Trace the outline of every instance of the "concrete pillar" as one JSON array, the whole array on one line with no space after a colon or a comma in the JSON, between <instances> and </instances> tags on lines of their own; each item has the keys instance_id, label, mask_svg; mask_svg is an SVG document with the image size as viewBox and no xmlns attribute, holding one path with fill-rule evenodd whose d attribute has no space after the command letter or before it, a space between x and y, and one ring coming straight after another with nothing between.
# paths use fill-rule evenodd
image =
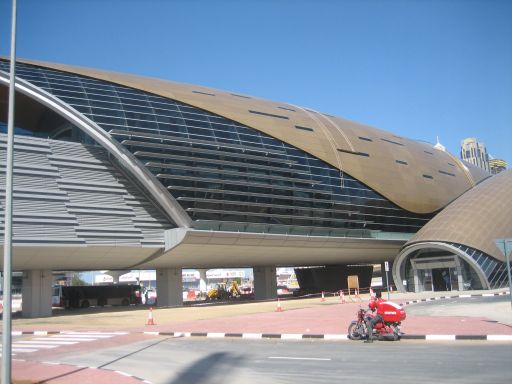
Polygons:
<instances>
[{"instance_id":1,"label":"concrete pillar","mask_svg":"<svg viewBox=\"0 0 512 384\"><path fill-rule=\"evenodd\" d=\"M464 286L463 275L460 258L457 255L456 260L456 269L458 285L458 291L462 291L465 290Z\"/></svg>"},{"instance_id":2,"label":"concrete pillar","mask_svg":"<svg viewBox=\"0 0 512 384\"><path fill-rule=\"evenodd\" d=\"M52 315L52 270L30 270L23 272L22 291L22 316L26 318L45 317Z\"/></svg>"},{"instance_id":3,"label":"concrete pillar","mask_svg":"<svg viewBox=\"0 0 512 384\"><path fill-rule=\"evenodd\" d=\"M182 292L183 288L182 273L182 268L170 268L168 269L157 269L156 272L157 296L157 305L160 307L165 307L169 306L174 307L183 305L183 296Z\"/></svg>"},{"instance_id":4,"label":"concrete pillar","mask_svg":"<svg viewBox=\"0 0 512 384\"><path fill-rule=\"evenodd\" d=\"M201 292L202 293L207 291L207 279L206 275L207 269L198 269L200 280L199 288Z\"/></svg>"},{"instance_id":5,"label":"concrete pillar","mask_svg":"<svg viewBox=\"0 0 512 384\"><path fill-rule=\"evenodd\" d=\"M414 292L419 293L417 292L421 292L424 290L424 286L420 286L420 282L419 271L418 269L414 268L413 273L414 271L414 281L415 287Z\"/></svg>"},{"instance_id":6,"label":"concrete pillar","mask_svg":"<svg viewBox=\"0 0 512 384\"><path fill-rule=\"evenodd\" d=\"M276 271L276 267L253 267L254 279L255 300L276 299L277 297L277 288Z\"/></svg>"},{"instance_id":7,"label":"concrete pillar","mask_svg":"<svg viewBox=\"0 0 512 384\"><path fill-rule=\"evenodd\" d=\"M121 281L119 281L120 277L121 276L130 272L130 270L110 270L105 272L106 275L110 275L113 279L113 283L117 284Z\"/></svg>"}]
</instances>

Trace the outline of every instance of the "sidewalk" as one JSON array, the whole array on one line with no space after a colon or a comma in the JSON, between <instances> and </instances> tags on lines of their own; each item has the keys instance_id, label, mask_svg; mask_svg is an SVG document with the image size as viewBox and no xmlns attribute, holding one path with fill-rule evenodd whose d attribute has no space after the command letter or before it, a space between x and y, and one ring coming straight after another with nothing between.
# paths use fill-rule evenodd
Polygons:
<instances>
[{"instance_id":1,"label":"sidewalk","mask_svg":"<svg viewBox=\"0 0 512 384\"><path fill-rule=\"evenodd\" d=\"M339 296L326 295L323 302L320 297L314 297L302 299L280 300L281 312L277 312L277 301L252 302L246 303L191 306L175 308L153 308L153 315L156 325L146 326L149 313L148 307L139 306L127 308L123 307L104 308L100 311L60 311L58 315L45 318L13 320L13 331L22 332L44 331L53 332L76 330L101 330L135 332L151 331L156 332L247 333L276 333L345 334L349 324L355 317L356 312L360 305L367 306L369 295L362 295L358 298L346 298L346 303L342 305ZM503 303L486 306L485 314L478 310L480 304L465 308L463 313L451 316L421 316L409 314L401 326L405 334L499 334L512 335L512 312L509 304ZM443 293L439 295L432 293L392 293L390 299L405 306L406 312L411 302L447 296L455 297L471 295L478 296L493 294L505 295L505 289L492 292L487 291L457 292ZM440 306L444 300L451 300L442 298L438 302Z\"/></svg>"},{"instance_id":2,"label":"sidewalk","mask_svg":"<svg viewBox=\"0 0 512 384\"><path fill-rule=\"evenodd\" d=\"M168 335L184 337L199 336L215 338L224 337L297 339L318 338L329 340L346 341L347 328L355 316L359 307L367 305L369 297L362 294L360 298L344 298L348 301L343 304L338 296L326 295L324 301L319 297L278 301L282 311L278 311L277 301L250 303L152 309L155 325L146 325L149 312L147 307L134 307L122 310L115 308L99 313L70 312L49 318L31 319L17 319L13 321L13 332L32 334L57 333L67 331L123 331L135 334ZM507 300L486 306L486 317L480 315L477 304L462 306L463 313L459 315L439 316L409 314L402 324L403 339L444 340L487 340L512 342L512 311ZM29 383L39 382L52 383L87 383L90 378L94 378L94 382L140 383L141 379L129 377L122 373L82 367L55 366L23 361L13 361L13 377ZM392 293L391 300L404 305L406 310L414 306L411 302L440 298L437 303L441 306L448 300L459 299L459 296L505 295L507 291L498 290L493 292L451 292L438 295L431 293L410 294ZM494 318L507 319L511 321L498 322ZM441 298L448 295L454 298Z\"/></svg>"}]
</instances>

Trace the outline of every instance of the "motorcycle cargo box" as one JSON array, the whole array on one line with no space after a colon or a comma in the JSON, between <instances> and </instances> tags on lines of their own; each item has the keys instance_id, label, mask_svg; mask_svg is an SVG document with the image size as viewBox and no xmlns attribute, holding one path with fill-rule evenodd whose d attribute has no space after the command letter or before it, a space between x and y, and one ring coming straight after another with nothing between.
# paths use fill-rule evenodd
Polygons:
<instances>
[{"instance_id":1,"label":"motorcycle cargo box","mask_svg":"<svg viewBox=\"0 0 512 384\"><path fill-rule=\"evenodd\" d=\"M378 310L378 314L382 315L385 322L401 322L406 318L406 314L404 309L395 303L386 301L381 303L380 304Z\"/></svg>"}]
</instances>

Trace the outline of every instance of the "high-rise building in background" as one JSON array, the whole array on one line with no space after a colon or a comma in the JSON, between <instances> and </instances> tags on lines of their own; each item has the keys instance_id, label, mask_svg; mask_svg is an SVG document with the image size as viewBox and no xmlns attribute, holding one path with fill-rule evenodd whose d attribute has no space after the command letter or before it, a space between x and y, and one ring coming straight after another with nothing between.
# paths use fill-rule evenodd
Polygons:
<instances>
[{"instance_id":1,"label":"high-rise building in background","mask_svg":"<svg viewBox=\"0 0 512 384\"><path fill-rule=\"evenodd\" d=\"M507 169L507 162L501 159L491 159L490 158L489 163L490 170L492 174L496 174Z\"/></svg>"},{"instance_id":2,"label":"high-rise building in background","mask_svg":"<svg viewBox=\"0 0 512 384\"><path fill-rule=\"evenodd\" d=\"M466 138L461 143L461 159L477 166L490 172L489 163L489 157L484 143L480 143L474 138Z\"/></svg>"}]
</instances>

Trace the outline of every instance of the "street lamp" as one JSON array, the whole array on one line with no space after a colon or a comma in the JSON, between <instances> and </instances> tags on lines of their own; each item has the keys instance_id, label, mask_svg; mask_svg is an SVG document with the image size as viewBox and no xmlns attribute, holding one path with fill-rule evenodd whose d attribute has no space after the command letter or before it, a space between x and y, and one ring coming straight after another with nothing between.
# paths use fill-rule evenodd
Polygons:
<instances>
[{"instance_id":1,"label":"street lamp","mask_svg":"<svg viewBox=\"0 0 512 384\"><path fill-rule=\"evenodd\" d=\"M14 130L15 78L16 48L16 0L12 0L12 18L11 41L10 70L9 98L8 103L8 131L6 163L5 205L4 236L3 295L3 320L2 347L2 383L5 384L11 383L12 334L11 336L12 320L12 224L13 172Z\"/></svg>"}]
</instances>

